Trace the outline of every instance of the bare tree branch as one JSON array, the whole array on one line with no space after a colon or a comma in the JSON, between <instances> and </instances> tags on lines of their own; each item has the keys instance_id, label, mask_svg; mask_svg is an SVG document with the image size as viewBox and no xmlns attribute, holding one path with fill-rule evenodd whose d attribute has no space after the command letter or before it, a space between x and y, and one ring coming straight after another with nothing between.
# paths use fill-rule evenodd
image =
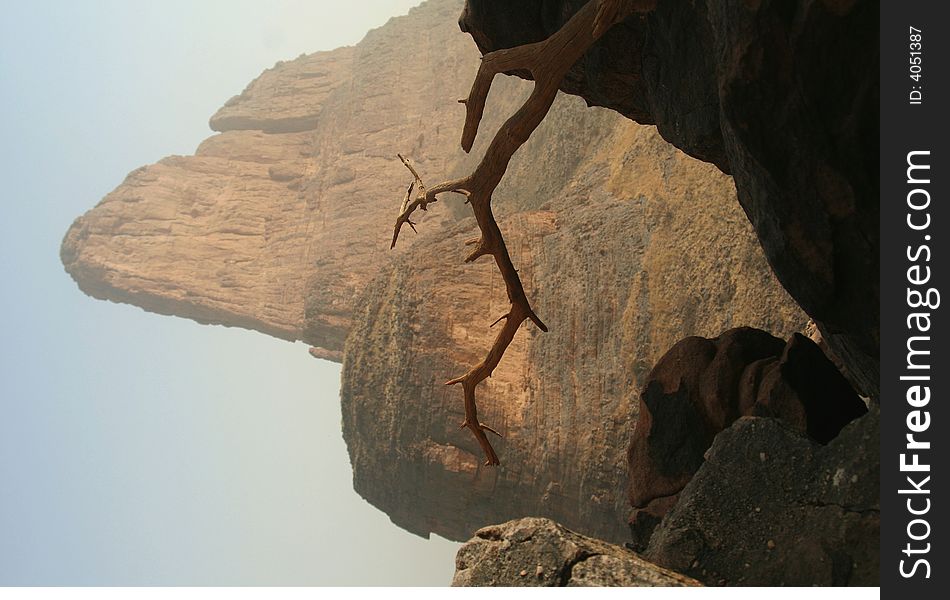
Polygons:
<instances>
[{"instance_id":1,"label":"bare tree branch","mask_svg":"<svg viewBox=\"0 0 950 600\"><path fill-rule=\"evenodd\" d=\"M415 209L427 210L427 205L437 201L437 194L456 191L467 196L481 233L480 237L465 243L476 246L465 262L471 262L487 254L493 257L505 283L511 309L491 326L504 323L486 357L465 374L449 381L445 385L461 384L464 392L465 417L462 427L471 430L486 456L486 465L499 465L499 459L486 435L486 431L501 435L478 419L475 391L477 385L492 375L522 323L528 319L544 332L548 329L531 307L491 209L492 195L505 173L512 156L526 142L550 109L564 75L597 39L612 26L646 4L655 4L655 0L591 0L559 30L545 41L493 52L484 55L468 98L458 101L466 106L466 117L461 140L462 148L469 153L475 140L493 78L496 74L515 70L528 71L535 82L533 92L520 109L499 129L474 172L468 177L439 184L427 189L421 177L407 158L397 155L415 179L396 219L391 247L394 247L403 224L414 225L410 218ZM413 185L417 188L415 199L409 201Z\"/></svg>"}]
</instances>

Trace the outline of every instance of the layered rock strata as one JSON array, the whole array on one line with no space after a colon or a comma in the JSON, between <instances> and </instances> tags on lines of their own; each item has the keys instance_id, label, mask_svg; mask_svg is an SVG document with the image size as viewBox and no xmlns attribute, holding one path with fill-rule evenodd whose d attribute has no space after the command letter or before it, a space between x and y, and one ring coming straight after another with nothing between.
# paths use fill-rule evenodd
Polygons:
<instances>
[{"instance_id":1,"label":"layered rock strata","mask_svg":"<svg viewBox=\"0 0 950 600\"><path fill-rule=\"evenodd\" d=\"M455 539L469 537L478 524L503 521L528 514L546 516L580 532L617 542L626 541L625 452L638 411L638 390L657 359L685 333L712 336L735 325L751 323L790 336L804 321L775 288L764 264L757 266L755 244L730 196L713 192L724 179L714 170L671 149L650 130L636 128L621 141L606 140L589 170L577 169L569 186L544 198L542 208L511 215L499 221L532 304L552 331L543 334L526 327L519 333L493 377L480 388L480 418L505 436L494 444L502 459L501 468L481 468L481 452L471 435L458 429L463 417L460 391L442 384L472 367L491 345L495 332L488 327L507 308L504 287L493 265L486 260L465 266L466 240L475 236L474 223L468 218L425 241L425 250L388 264L368 288L345 349L342 393L344 424L357 490L402 526L424 535L431 531ZM611 164L611 148L625 148L620 164Z\"/></svg>"},{"instance_id":2,"label":"layered rock strata","mask_svg":"<svg viewBox=\"0 0 950 600\"><path fill-rule=\"evenodd\" d=\"M453 27L460 3L447 0L429 3L367 35L358 46L311 54L274 65L229 101L210 119L211 127L220 133L202 142L193 156L175 156L139 169L69 229L60 252L67 270L87 294L204 322L251 328L287 340L302 340L316 347L318 356L339 362L358 296L389 253L387 235L407 175L394 154L409 153L430 178L444 178L472 160L458 150L456 124L461 114L455 100L468 86L477 66L477 54ZM445 211L433 211L426 228L436 230L452 218Z\"/></svg>"},{"instance_id":3,"label":"layered rock strata","mask_svg":"<svg viewBox=\"0 0 950 600\"><path fill-rule=\"evenodd\" d=\"M514 78L499 78L490 97L481 135L470 157L457 150L464 110L455 100L466 95L478 62L478 52L456 26L461 0L432 0L370 34L355 47L303 56L267 71L211 118L218 133L201 144L194 156L169 158L139 170L72 226L63 241L62 261L83 290L92 295L205 322L245 327L313 345L314 356L343 362L343 423L357 491L409 531L464 540L483 524L531 514L553 517L575 530L619 542L627 540L624 454L637 413L637 389L662 353L685 335L711 336L736 325L753 325L787 338L807 320L773 278L736 199L732 181L712 167L675 150L654 132L605 109L587 109L579 98L561 97L529 143L516 155L495 198L495 209L533 304L552 332L521 331L493 378L479 391L483 418L506 437L498 445L502 468L485 470L471 436L458 430L462 412L460 392L441 383L467 370L491 345L491 324L506 307L502 283L490 263L462 264L474 225L461 201L439 202L420 219L418 236L405 232L395 253L388 250L394 217L409 177L395 153L409 154L428 183L467 173L495 128L516 109L529 87Z\"/></svg>"}]
</instances>

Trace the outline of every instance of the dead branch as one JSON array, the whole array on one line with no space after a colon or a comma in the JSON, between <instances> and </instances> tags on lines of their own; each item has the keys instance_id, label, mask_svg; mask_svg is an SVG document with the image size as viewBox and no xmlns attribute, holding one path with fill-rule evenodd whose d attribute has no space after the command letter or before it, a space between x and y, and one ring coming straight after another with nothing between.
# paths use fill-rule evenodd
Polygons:
<instances>
[{"instance_id":1,"label":"dead branch","mask_svg":"<svg viewBox=\"0 0 950 600\"><path fill-rule=\"evenodd\" d=\"M530 72L535 84L532 93L520 109L506 121L496 134L475 171L467 177L426 188L421 177L407 158L397 155L415 178L395 223L391 248L395 246L402 224L415 225L409 218L416 209L427 210L427 205L436 202L439 193L454 192L466 195L482 236L466 243L476 245L466 262L488 255L493 257L505 283L511 309L491 326L504 323L486 357L465 374L449 381L445 385L462 384L464 395L465 418L461 427L471 429L486 456L486 465L499 465L499 460L485 432L499 433L478 419L475 391L478 384L491 376L523 322L530 319L542 332L548 329L531 307L491 209L492 195L505 173L512 156L527 140L543 119L552 105L563 77L571 67L606 30L651 0L591 0L557 32L544 41L492 52L484 55L468 98L459 101L467 108L461 143L463 149L469 153L475 140L493 78L496 74L518 70ZM416 189L416 197L410 202L413 184Z\"/></svg>"}]
</instances>

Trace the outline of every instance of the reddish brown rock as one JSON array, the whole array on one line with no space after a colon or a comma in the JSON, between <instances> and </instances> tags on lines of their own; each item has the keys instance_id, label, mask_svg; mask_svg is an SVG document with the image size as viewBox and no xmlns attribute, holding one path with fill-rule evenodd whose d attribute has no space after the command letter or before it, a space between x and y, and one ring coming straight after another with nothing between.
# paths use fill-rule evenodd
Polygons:
<instances>
[{"instance_id":1,"label":"reddish brown rock","mask_svg":"<svg viewBox=\"0 0 950 600\"><path fill-rule=\"evenodd\" d=\"M530 514L552 517L576 531L626 542L625 452L637 412L636 391L662 352L687 335L710 336L745 323L787 336L803 327L806 319L773 278L738 203L732 179L666 144L654 130L562 95L532 139L514 158L493 205L530 299L551 332L520 331L494 376L479 390L483 419L502 433L500 469L484 470L471 435L460 430L462 398L443 382L466 371L491 345L491 324L507 306L498 274L489 262L462 263L474 228L468 207L453 198L432 206L418 225L419 235L405 232L396 251L389 251L393 221L410 177L394 155L409 154L428 183L470 171L492 131L515 110L530 84L500 75L492 91L476 148L469 157L457 149L464 110L455 100L466 95L478 63L478 51L455 26L462 0L433 0L371 32L356 47L306 56L274 66L216 114L211 125L223 131L202 143L194 156L167 159L138 171L72 226L63 243L62 256L70 275L91 295L206 322L246 327L310 344L316 358L342 361L343 434L348 445L356 490L407 530L465 540L480 526Z\"/></svg>"},{"instance_id":2,"label":"reddish brown rock","mask_svg":"<svg viewBox=\"0 0 950 600\"><path fill-rule=\"evenodd\" d=\"M727 331L715 339L689 337L676 344L656 365L648 378L640 397L639 417L628 452L630 503L636 508L631 519L635 547L644 549L653 528L674 504L677 496L701 466L714 438L741 416L776 417L819 443L828 443L851 421L867 412L867 407L816 344L797 332L785 343L764 331L743 327Z\"/></svg>"},{"instance_id":3,"label":"reddish brown rock","mask_svg":"<svg viewBox=\"0 0 950 600\"><path fill-rule=\"evenodd\" d=\"M201 143L194 156L171 157L138 169L68 230L60 254L68 272L85 292L95 297L135 304L153 312L176 315L202 322L249 328L288 340L302 340L320 349L320 357L339 362L357 297L389 255L387 237L406 175L395 153L409 153L431 179L449 176L471 160L459 150L456 126L464 113L455 101L469 87L479 56L454 25L461 2L433 1L379 30L371 31L358 46L311 54L274 65L211 117L211 127L220 132ZM447 211L433 211L424 226L431 232L453 219Z\"/></svg>"},{"instance_id":4,"label":"reddish brown rock","mask_svg":"<svg viewBox=\"0 0 950 600\"><path fill-rule=\"evenodd\" d=\"M745 322L788 335L804 325L779 297L740 212L729 204L732 195L718 196L720 173L673 150L647 129L620 131L608 131L592 153L563 160L577 166L566 186L536 199L543 207L499 220L532 303L550 328L549 333L521 330L502 363L480 391L482 419L505 435L495 445L503 464L495 470L479 466L480 451L469 433L462 430L461 393L442 384L469 369L490 347L494 332L489 326L507 307L501 280L489 261L466 265L464 241L474 235L470 219L428 239L426 251L390 263L367 288L364 305L346 344L342 393L345 431L357 490L401 525L423 534L434 532L457 539L471 536L472 526L532 514L552 518L575 530L618 542L628 541L625 454L638 409L636 391L661 355L686 332L710 336ZM545 193L559 181L558 164L541 153L533 171ZM554 148L561 132L544 129L541 138ZM575 118L559 111L551 125ZM496 206L506 207L509 196L498 196Z\"/></svg>"}]
</instances>

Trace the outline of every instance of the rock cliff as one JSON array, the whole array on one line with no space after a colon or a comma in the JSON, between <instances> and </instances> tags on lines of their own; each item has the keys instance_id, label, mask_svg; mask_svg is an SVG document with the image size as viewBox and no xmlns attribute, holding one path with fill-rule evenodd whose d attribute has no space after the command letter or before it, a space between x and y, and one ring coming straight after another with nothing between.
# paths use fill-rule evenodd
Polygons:
<instances>
[{"instance_id":1,"label":"rock cliff","mask_svg":"<svg viewBox=\"0 0 950 600\"><path fill-rule=\"evenodd\" d=\"M877 396L879 373L879 4L876 0L714 1L691 2L660 1L646 14L633 14L606 33L567 74L560 88L595 105L609 107L640 123L656 125L661 136L689 155L708 161L734 177L739 199L778 279L816 323L826 341L866 396ZM543 40L557 30L588 0L531 0L502 4L485 0L468 0L459 25L470 34L483 52Z\"/></svg>"},{"instance_id":2,"label":"rock cliff","mask_svg":"<svg viewBox=\"0 0 950 600\"><path fill-rule=\"evenodd\" d=\"M216 134L201 144L193 157L171 157L138 170L69 229L62 246L63 263L82 289L90 295L205 322L244 327L313 345L315 356L343 362L343 424L358 492L409 531L464 540L483 525L529 514L552 517L576 531L614 541L628 540L625 453L637 412L639 387L661 354L688 334L712 337L731 327L748 324L787 338L807 321L771 274L729 176L669 146L655 131L605 109L588 109L578 97L562 96L530 142L517 154L496 196L496 211L532 303L552 332L522 331L480 396L484 419L506 436L496 445L503 466L486 470L471 436L461 431L461 393L441 383L463 372L487 350L505 296L499 277L487 260L464 266L465 242L475 227L461 201L433 206L398 251L388 251L393 221L409 178L394 154L409 154L428 182L466 173L482 153L478 143L469 157L457 149L464 110L455 101L466 95L478 62L478 51L456 26L462 0L432 0L369 34L355 47L303 56L266 71L210 119ZM491 93L482 131L493 132L526 95L529 84L507 77Z\"/></svg>"},{"instance_id":3,"label":"rock cliff","mask_svg":"<svg viewBox=\"0 0 950 600\"><path fill-rule=\"evenodd\" d=\"M648 557L657 563L696 576L708 584L829 584L876 585L878 568L878 423L875 405L879 387L879 193L878 170L879 139L878 2L834 2L805 0L790 2L643 2L645 10L616 25L576 63L560 88L643 123L655 124L663 137L688 154L713 164L734 177L740 202L778 279L815 322L824 348L854 386L872 399L872 413L849 425L835 438L841 425L865 408L827 360L800 335L791 339L778 361L760 358L745 368L738 388L729 383L736 368L718 360L722 347L712 357L710 341L688 338L673 348L653 373L666 384L645 386L638 428L646 427L631 447L631 500L637 507L652 499L645 519L633 522L641 545L660 515L666 515L649 541ZM584 5L586 0L532 0L502 5L481 0L467 0L460 24L485 52L546 39ZM723 407L748 404L753 414L780 416L788 422L744 418L714 438L701 430L721 421ZM753 359L770 343L747 346ZM833 404L847 409L835 418ZM828 446L819 448L804 434Z\"/></svg>"}]
</instances>

